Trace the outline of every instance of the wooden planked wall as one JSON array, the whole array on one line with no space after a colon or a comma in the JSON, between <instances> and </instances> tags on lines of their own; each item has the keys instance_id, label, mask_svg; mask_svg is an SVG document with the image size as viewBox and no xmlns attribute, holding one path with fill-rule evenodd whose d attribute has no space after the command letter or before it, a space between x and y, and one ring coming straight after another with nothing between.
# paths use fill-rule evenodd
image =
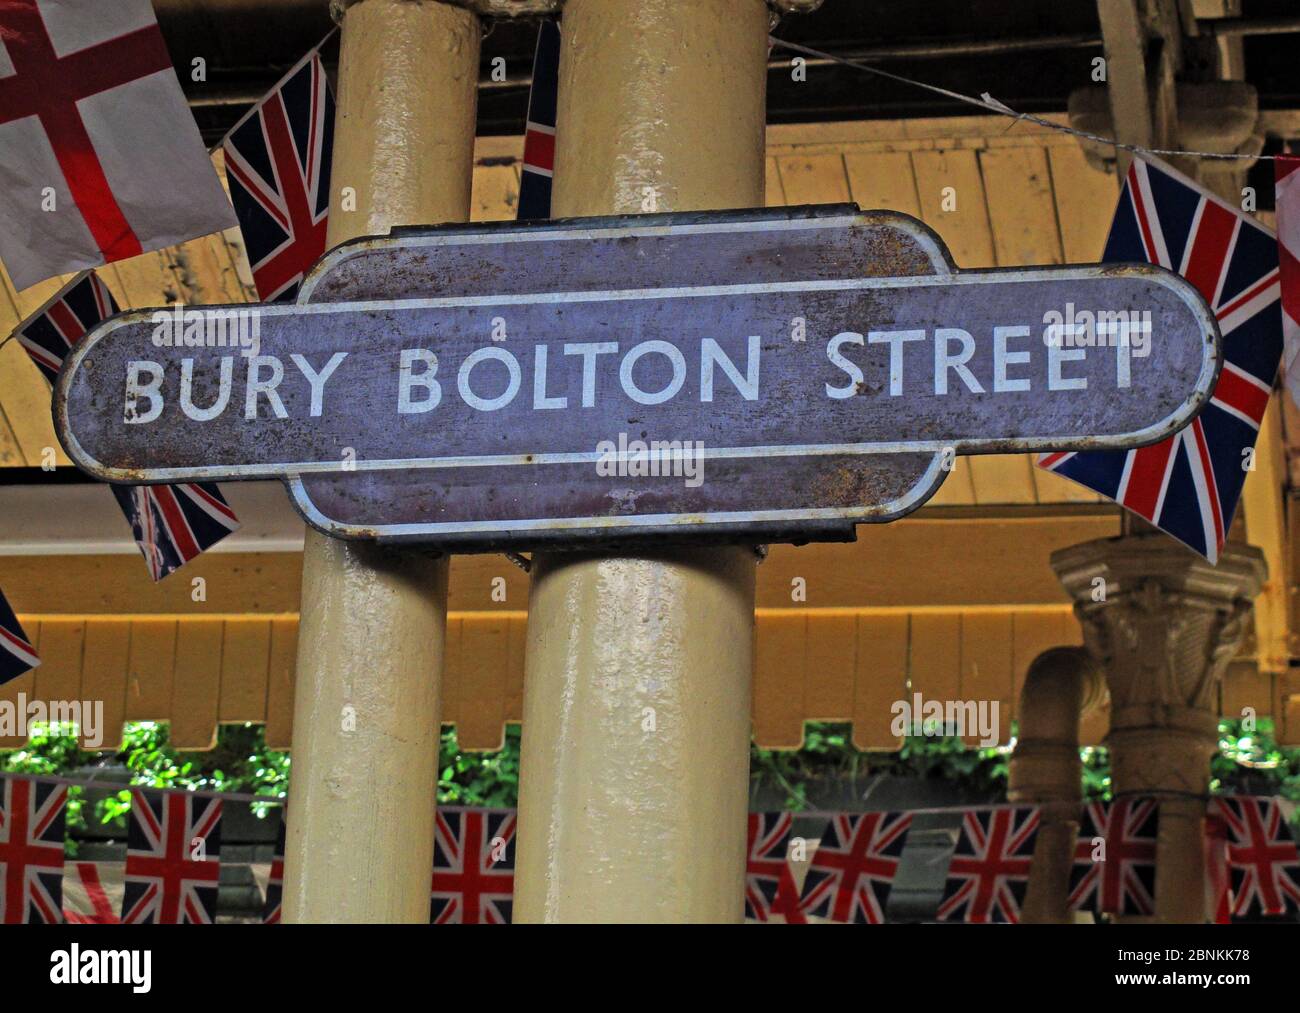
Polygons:
<instances>
[{"instance_id":1,"label":"wooden planked wall","mask_svg":"<svg viewBox=\"0 0 1300 1013\"><path fill-rule=\"evenodd\" d=\"M755 742L766 748L798 748L808 719L852 722L854 742L862 749L893 750L900 744L890 728L892 704L918 693L928 700L999 700L1001 742L1007 741L1027 666L1043 649L1081 643L1079 627L1067 606L1002 610L759 609L756 617L753 713ZM286 749L290 744L297 616L268 617L142 618L28 618L24 625L44 659L41 667L0 688L0 700L103 700L107 747L117 744L125 720L170 720L172 740L181 749L212 749L219 723L265 722L270 745ZM456 725L462 746L476 751L500 748L505 723L521 720L526 612L450 614L443 692L443 722ZM1234 663L1222 689L1222 714L1238 714L1248 705L1262 715L1281 714L1281 741L1300 743L1300 688L1290 677L1262 675L1248 659ZM1099 744L1109 724L1104 708L1084 720L1083 743ZM0 736L0 749L21 748L22 738Z\"/></svg>"}]
</instances>

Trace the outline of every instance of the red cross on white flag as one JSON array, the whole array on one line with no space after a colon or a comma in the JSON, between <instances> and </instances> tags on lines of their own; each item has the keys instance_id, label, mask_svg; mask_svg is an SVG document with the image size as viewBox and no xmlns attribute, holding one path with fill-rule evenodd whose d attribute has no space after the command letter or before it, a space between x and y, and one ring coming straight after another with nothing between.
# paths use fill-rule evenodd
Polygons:
<instances>
[{"instance_id":1,"label":"red cross on white flag","mask_svg":"<svg viewBox=\"0 0 1300 1013\"><path fill-rule=\"evenodd\" d=\"M53 276L120 260L233 226L236 220L187 106L149 0L0 0L0 257L18 289Z\"/></svg>"},{"instance_id":2,"label":"red cross on white flag","mask_svg":"<svg viewBox=\"0 0 1300 1013\"><path fill-rule=\"evenodd\" d=\"M1294 402L1300 407L1300 156L1290 157L1279 157L1275 163L1276 189L1277 238L1279 246L1283 332L1284 336L1283 369L1287 388Z\"/></svg>"}]
</instances>

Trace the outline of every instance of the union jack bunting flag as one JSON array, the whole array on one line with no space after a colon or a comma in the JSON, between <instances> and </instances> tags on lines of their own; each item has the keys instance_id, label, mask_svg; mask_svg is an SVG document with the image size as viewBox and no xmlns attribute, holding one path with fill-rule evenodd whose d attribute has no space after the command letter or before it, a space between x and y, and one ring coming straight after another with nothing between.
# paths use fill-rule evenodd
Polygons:
<instances>
[{"instance_id":1,"label":"union jack bunting flag","mask_svg":"<svg viewBox=\"0 0 1300 1013\"><path fill-rule=\"evenodd\" d=\"M16 333L17 338L37 367L50 383L54 383L65 356L92 327L118 312L119 308L107 286L92 272L84 272L73 279L21 325Z\"/></svg>"},{"instance_id":2,"label":"union jack bunting flag","mask_svg":"<svg viewBox=\"0 0 1300 1013\"><path fill-rule=\"evenodd\" d=\"M884 923L887 900L912 820L911 813L886 813L839 814L832 817L811 859L800 899L800 909L804 914L844 923L879 924Z\"/></svg>"},{"instance_id":3,"label":"union jack bunting flag","mask_svg":"<svg viewBox=\"0 0 1300 1013\"><path fill-rule=\"evenodd\" d=\"M1133 158L1102 259L1109 262L1151 262L1178 272L1198 289L1217 318L1223 338L1224 366L1211 400L1192 424L1160 444L1129 451L1040 454L1038 466L1054 471L1104 495L1152 523L1215 563L1225 539L1245 481L1245 452L1255 444L1282 353L1278 247L1272 232L1163 164Z\"/></svg>"},{"instance_id":4,"label":"union jack bunting flag","mask_svg":"<svg viewBox=\"0 0 1300 1013\"><path fill-rule=\"evenodd\" d=\"M1039 810L1031 806L1005 809L978 809L965 812L949 869L943 897L937 912L937 920L973 923L1017 923L1028 882L1040 819Z\"/></svg>"},{"instance_id":5,"label":"union jack bunting flag","mask_svg":"<svg viewBox=\"0 0 1300 1013\"><path fill-rule=\"evenodd\" d=\"M62 892L66 787L52 782L11 777L0 779L0 924L49 924L62 922Z\"/></svg>"},{"instance_id":6,"label":"union jack bunting flag","mask_svg":"<svg viewBox=\"0 0 1300 1013\"><path fill-rule=\"evenodd\" d=\"M0 644L3 648L0 652L0 686L40 665L40 660L35 649L28 639L17 618L4 596L0 592Z\"/></svg>"},{"instance_id":7,"label":"union jack bunting flag","mask_svg":"<svg viewBox=\"0 0 1300 1013\"><path fill-rule=\"evenodd\" d=\"M748 840L745 897L745 919L765 923L774 915L782 915L787 923L802 923L807 920L799 909L798 893L787 858L794 818L791 813L751 813L748 817Z\"/></svg>"},{"instance_id":8,"label":"union jack bunting flag","mask_svg":"<svg viewBox=\"0 0 1300 1013\"><path fill-rule=\"evenodd\" d=\"M154 582L162 579L240 527L240 523L215 483L186 483L173 485L143 486L112 486L113 493L131 525L134 538L142 553Z\"/></svg>"},{"instance_id":9,"label":"union jack bunting flag","mask_svg":"<svg viewBox=\"0 0 1300 1013\"><path fill-rule=\"evenodd\" d=\"M1228 825L1228 865L1232 887L1232 914L1237 917L1270 916L1282 915L1300 906L1300 854L1287 826L1282 808L1275 799L1245 796L1220 796L1211 800L1210 812Z\"/></svg>"},{"instance_id":10,"label":"union jack bunting flag","mask_svg":"<svg viewBox=\"0 0 1300 1013\"><path fill-rule=\"evenodd\" d=\"M1072 911L1090 908L1104 912L1131 915L1154 914L1156 848L1158 825L1158 801L1147 798L1121 798L1110 803L1092 802L1084 807L1070 882L1069 906Z\"/></svg>"},{"instance_id":11,"label":"union jack bunting flag","mask_svg":"<svg viewBox=\"0 0 1300 1013\"><path fill-rule=\"evenodd\" d=\"M280 924L282 915L282 906L286 825L284 810L282 810L273 860L270 869L262 918L263 924Z\"/></svg>"},{"instance_id":12,"label":"union jack bunting flag","mask_svg":"<svg viewBox=\"0 0 1300 1013\"><path fill-rule=\"evenodd\" d=\"M216 484L203 483L162 486L111 486L114 494L132 530L153 580L160 580L241 526ZM75 278L18 328L17 337L39 370L53 383L68 351L92 328L119 310L108 288L91 271Z\"/></svg>"},{"instance_id":13,"label":"union jack bunting flag","mask_svg":"<svg viewBox=\"0 0 1300 1013\"><path fill-rule=\"evenodd\" d=\"M540 26L535 54L527 118L525 142L517 219L549 219L553 176L560 48L560 27L554 20L543 20Z\"/></svg>"},{"instance_id":14,"label":"union jack bunting flag","mask_svg":"<svg viewBox=\"0 0 1300 1013\"><path fill-rule=\"evenodd\" d=\"M223 149L231 199L238 217L259 297L264 301L292 301L305 273L325 251L335 105L317 48L303 59L225 136Z\"/></svg>"},{"instance_id":15,"label":"union jack bunting flag","mask_svg":"<svg viewBox=\"0 0 1300 1013\"><path fill-rule=\"evenodd\" d=\"M514 879L516 815L514 810L439 809L436 813L433 872L431 890L431 924L509 924L511 920Z\"/></svg>"},{"instance_id":16,"label":"union jack bunting flag","mask_svg":"<svg viewBox=\"0 0 1300 1013\"><path fill-rule=\"evenodd\" d=\"M219 870L221 799L180 791L134 790L132 803L121 920L127 924L210 924L215 921Z\"/></svg>"}]
</instances>

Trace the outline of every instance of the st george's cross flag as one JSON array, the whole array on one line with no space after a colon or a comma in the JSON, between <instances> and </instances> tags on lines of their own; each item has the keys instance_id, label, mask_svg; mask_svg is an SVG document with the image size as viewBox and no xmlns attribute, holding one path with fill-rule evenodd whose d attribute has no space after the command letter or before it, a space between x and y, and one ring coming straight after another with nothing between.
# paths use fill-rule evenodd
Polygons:
<instances>
[{"instance_id":1,"label":"st george's cross flag","mask_svg":"<svg viewBox=\"0 0 1300 1013\"><path fill-rule=\"evenodd\" d=\"M62 923L62 887L64 856L64 834L67 788L55 782L17 777L0 778L0 924Z\"/></svg>"},{"instance_id":2,"label":"st george's cross flag","mask_svg":"<svg viewBox=\"0 0 1300 1013\"><path fill-rule=\"evenodd\" d=\"M221 799L189 792L133 789L121 921L126 924L210 924L215 922L219 871Z\"/></svg>"},{"instance_id":3,"label":"st george's cross flag","mask_svg":"<svg viewBox=\"0 0 1300 1013\"><path fill-rule=\"evenodd\" d=\"M750 921L767 922L774 916L782 916L786 923L802 923L806 921L798 905L798 892L788 857L792 837L793 815L787 812L772 813L750 813L748 817L747 838L747 863L745 887L745 918Z\"/></svg>"},{"instance_id":4,"label":"st george's cross flag","mask_svg":"<svg viewBox=\"0 0 1300 1013\"><path fill-rule=\"evenodd\" d=\"M282 920L283 886L286 837L286 810L282 808L274 854L267 881L265 899L262 915L263 924L279 924Z\"/></svg>"},{"instance_id":5,"label":"st george's cross flag","mask_svg":"<svg viewBox=\"0 0 1300 1013\"><path fill-rule=\"evenodd\" d=\"M0 593L0 653L0 686L39 666L40 660L35 648L31 643L4 595Z\"/></svg>"},{"instance_id":6,"label":"st george's cross flag","mask_svg":"<svg viewBox=\"0 0 1300 1013\"><path fill-rule=\"evenodd\" d=\"M1156 853L1159 809L1156 799L1125 797L1108 803L1092 802L1084 806L1070 880L1069 909L1133 915L1149 915L1154 913Z\"/></svg>"},{"instance_id":7,"label":"st george's cross flag","mask_svg":"<svg viewBox=\"0 0 1300 1013\"><path fill-rule=\"evenodd\" d=\"M240 527L239 520L214 483L188 483L165 486L112 486L113 493L130 527L153 580L160 580ZM52 384L67 354L89 330L119 310L108 288L93 272L85 272L72 279L17 328L16 336L38 369Z\"/></svg>"},{"instance_id":8,"label":"st george's cross flag","mask_svg":"<svg viewBox=\"0 0 1300 1013\"><path fill-rule=\"evenodd\" d=\"M1209 403L1188 427L1158 444L1130 451L1055 452L1039 455L1038 464L1105 495L1215 563L1230 528L1283 351L1277 242L1271 231L1161 162L1133 157L1102 259L1106 262L1150 262L1173 270L1197 287L1217 319L1223 339L1224 365Z\"/></svg>"},{"instance_id":9,"label":"st george's cross flag","mask_svg":"<svg viewBox=\"0 0 1300 1013\"><path fill-rule=\"evenodd\" d=\"M238 217L257 291L262 301L292 301L305 273L325 251L329 204L334 115L334 103L318 49L305 56L226 136L222 145L231 199Z\"/></svg>"},{"instance_id":10,"label":"st george's cross flag","mask_svg":"<svg viewBox=\"0 0 1300 1013\"><path fill-rule=\"evenodd\" d=\"M466 809L439 807L435 817L434 864L431 886L431 924L510 924L512 916L515 856L516 815L515 810Z\"/></svg>"},{"instance_id":11,"label":"st george's cross flag","mask_svg":"<svg viewBox=\"0 0 1300 1013\"><path fill-rule=\"evenodd\" d=\"M19 290L58 275L128 258L233 226L235 218L185 100L149 0L0 0L0 258Z\"/></svg>"},{"instance_id":12,"label":"st george's cross flag","mask_svg":"<svg viewBox=\"0 0 1300 1013\"><path fill-rule=\"evenodd\" d=\"M831 818L810 861L800 900L800 910L806 915L842 923L863 924L884 924L888 898L912 820L911 814L904 812L875 812L858 814L840 814Z\"/></svg>"},{"instance_id":13,"label":"st george's cross flag","mask_svg":"<svg viewBox=\"0 0 1300 1013\"><path fill-rule=\"evenodd\" d=\"M1039 809L1032 807L969 810L965 811L948 872L944 892L936 915L937 921L959 921L969 923L1018 923L1030 873L1040 820Z\"/></svg>"},{"instance_id":14,"label":"st george's cross flag","mask_svg":"<svg viewBox=\"0 0 1300 1013\"><path fill-rule=\"evenodd\" d=\"M1210 813L1225 822L1228 829L1227 858L1231 880L1232 914L1237 917L1282 915L1300 907L1300 853L1288 827L1282 807L1277 799L1248 796L1218 796L1210 800Z\"/></svg>"},{"instance_id":15,"label":"st george's cross flag","mask_svg":"<svg viewBox=\"0 0 1300 1013\"><path fill-rule=\"evenodd\" d=\"M547 219L551 217L551 205L557 112L559 64L561 43L560 28L555 20L545 20L540 23L535 53L527 115L524 151L517 218L521 220Z\"/></svg>"},{"instance_id":16,"label":"st george's cross flag","mask_svg":"<svg viewBox=\"0 0 1300 1013\"><path fill-rule=\"evenodd\" d=\"M1278 156L1275 162L1275 203L1280 266L1282 318L1284 339L1283 371L1287 389L1294 403L1300 406L1300 156Z\"/></svg>"}]
</instances>

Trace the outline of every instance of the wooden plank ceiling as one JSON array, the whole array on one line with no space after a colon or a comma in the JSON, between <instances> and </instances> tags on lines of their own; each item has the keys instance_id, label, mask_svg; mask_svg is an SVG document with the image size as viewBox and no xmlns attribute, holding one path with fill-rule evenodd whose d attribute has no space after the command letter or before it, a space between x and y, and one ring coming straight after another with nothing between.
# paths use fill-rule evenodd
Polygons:
<instances>
[{"instance_id":1,"label":"wooden plank ceiling","mask_svg":"<svg viewBox=\"0 0 1300 1013\"><path fill-rule=\"evenodd\" d=\"M1039 650L1080 641L1079 627L1046 564L1053 548L1119 533L1117 510L1063 479L1036 470L1027 454L962 458L936 498L916 519L860 529L859 542L845 546L776 547L759 570L754 707L755 738L764 747L797 748L804 720L852 720L858 746L891 750L899 745L889 728L890 704L917 692L934 699L1000 699L1004 742L1026 667ZM127 556L8 556L0 580L45 661L40 668L0 689L0 699L103 698L110 730L131 719L171 719L173 740L182 748L210 749L220 722L265 721L272 746L289 745L300 560L297 553L211 552L163 584L151 585L138 558ZM768 140L768 205L854 201L863 207L892 208L921 218L941 235L962 268L1095 261L1101 252L1117 190L1115 177L1090 168L1073 139L998 119L964 118L771 127ZM503 724L520 716L527 577L499 556L454 558L443 719L457 724L463 746L479 750L500 746ZM110 267L101 273L123 307L247 301L254 297L239 235L235 231ZM1252 637L1223 687L1222 714L1239 714L1245 705L1278 718L1282 740L1300 743L1300 682L1287 671L1292 613L1290 538L1276 548L1274 583L1285 613L1268 634L1283 641L1282 663L1260 664ZM38 466L51 451L66 466L50 428L48 388L16 342L0 349L0 466ZM520 138L482 138L476 155L472 218L483 221L515 217ZM59 287L56 280L19 294L5 278L0 286L0 333L6 333ZM1085 721L1085 741L1099 743L1108 725L1104 710ZM189 581L201 575L208 582L207 602L192 602ZM807 583L807 602L792 601L791 588L799 576ZM22 744L0 738L0 749Z\"/></svg>"}]
</instances>

